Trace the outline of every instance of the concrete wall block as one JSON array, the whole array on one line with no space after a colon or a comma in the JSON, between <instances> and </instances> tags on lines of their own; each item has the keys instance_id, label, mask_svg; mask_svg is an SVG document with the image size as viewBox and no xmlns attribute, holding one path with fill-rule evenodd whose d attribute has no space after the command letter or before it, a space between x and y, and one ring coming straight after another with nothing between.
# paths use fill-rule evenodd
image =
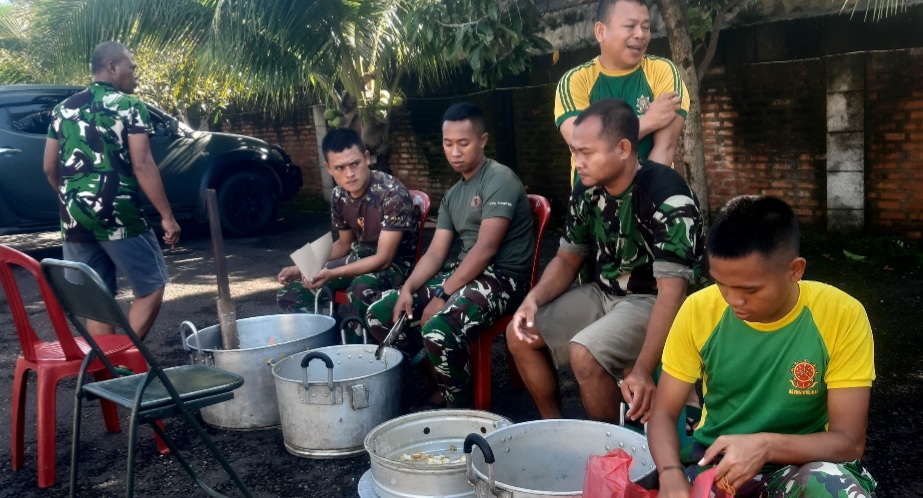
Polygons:
<instances>
[{"instance_id":1,"label":"concrete wall block","mask_svg":"<svg viewBox=\"0 0 923 498\"><path fill-rule=\"evenodd\" d=\"M827 133L827 148L826 155L827 161L826 168L828 172L841 171L864 171L864 134L860 132L851 132L847 133Z\"/></svg>"},{"instance_id":2,"label":"concrete wall block","mask_svg":"<svg viewBox=\"0 0 923 498\"><path fill-rule=\"evenodd\" d=\"M842 209L834 210L832 209L827 211L827 229L833 232L843 234L856 233L862 231L865 225L865 213L863 209Z\"/></svg>"},{"instance_id":3,"label":"concrete wall block","mask_svg":"<svg viewBox=\"0 0 923 498\"><path fill-rule=\"evenodd\" d=\"M850 172L832 172L827 175L827 204L828 212L835 210L850 209L863 209L865 201L864 188L864 173L860 171Z\"/></svg>"},{"instance_id":4,"label":"concrete wall block","mask_svg":"<svg viewBox=\"0 0 923 498\"><path fill-rule=\"evenodd\" d=\"M862 131L864 126L864 94L861 92L841 92L827 94L827 132Z\"/></svg>"},{"instance_id":5,"label":"concrete wall block","mask_svg":"<svg viewBox=\"0 0 923 498\"><path fill-rule=\"evenodd\" d=\"M865 54L848 54L831 57L826 59L827 86L827 92L863 91L865 88Z\"/></svg>"}]
</instances>

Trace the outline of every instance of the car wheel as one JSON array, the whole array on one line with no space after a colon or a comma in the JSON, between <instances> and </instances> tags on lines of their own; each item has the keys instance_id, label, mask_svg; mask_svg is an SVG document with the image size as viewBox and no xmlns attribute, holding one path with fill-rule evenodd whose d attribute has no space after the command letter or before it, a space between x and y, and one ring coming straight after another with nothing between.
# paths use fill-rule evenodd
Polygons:
<instances>
[{"instance_id":1,"label":"car wheel","mask_svg":"<svg viewBox=\"0 0 923 498\"><path fill-rule=\"evenodd\" d=\"M275 218L278 207L278 197L274 188L264 176L253 172L240 172L232 175L221 183L217 195L222 226L227 233L233 236L247 236L255 234L269 225Z\"/></svg>"}]
</instances>

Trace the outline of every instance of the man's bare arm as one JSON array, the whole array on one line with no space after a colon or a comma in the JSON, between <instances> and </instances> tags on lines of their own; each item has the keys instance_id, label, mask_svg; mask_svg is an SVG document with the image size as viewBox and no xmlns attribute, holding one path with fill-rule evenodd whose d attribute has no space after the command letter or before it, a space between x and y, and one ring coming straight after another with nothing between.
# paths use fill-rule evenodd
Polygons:
<instances>
[{"instance_id":1,"label":"man's bare arm","mask_svg":"<svg viewBox=\"0 0 923 498\"><path fill-rule=\"evenodd\" d=\"M57 193L59 187L58 182L60 158L60 143L57 139L47 138L44 154L43 169L50 185Z\"/></svg>"},{"instance_id":2,"label":"man's bare arm","mask_svg":"<svg viewBox=\"0 0 923 498\"><path fill-rule=\"evenodd\" d=\"M684 124L685 119L681 116L677 114L669 125L659 130L654 133L654 143L653 148L649 154L648 159L655 162L666 165L671 165L674 160L678 146L679 140Z\"/></svg>"},{"instance_id":3,"label":"man's bare arm","mask_svg":"<svg viewBox=\"0 0 923 498\"><path fill-rule=\"evenodd\" d=\"M169 245L173 246L178 242L181 230L174 217L163 186L162 180L151 153L149 137L146 133L135 133L128 136L128 144L134 173L142 190L161 217L161 222L164 233L164 241Z\"/></svg>"}]
</instances>

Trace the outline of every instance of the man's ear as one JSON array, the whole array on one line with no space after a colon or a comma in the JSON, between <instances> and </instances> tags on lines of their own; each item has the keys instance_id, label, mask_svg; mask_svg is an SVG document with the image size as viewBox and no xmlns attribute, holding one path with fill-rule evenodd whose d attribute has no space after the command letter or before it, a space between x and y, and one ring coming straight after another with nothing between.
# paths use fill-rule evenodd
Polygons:
<instances>
[{"instance_id":1,"label":"man's ear","mask_svg":"<svg viewBox=\"0 0 923 498\"><path fill-rule=\"evenodd\" d=\"M606 30L606 25L601 22L597 21L594 25L594 35L598 43L602 43L604 39Z\"/></svg>"},{"instance_id":2,"label":"man's ear","mask_svg":"<svg viewBox=\"0 0 923 498\"><path fill-rule=\"evenodd\" d=\"M617 145L618 152L621 159L627 159L631 155L632 151L631 143L628 139L624 138L620 139Z\"/></svg>"},{"instance_id":3,"label":"man's ear","mask_svg":"<svg viewBox=\"0 0 923 498\"><path fill-rule=\"evenodd\" d=\"M484 132L479 138L479 142L482 149L486 147L486 145L488 142L489 136L487 132Z\"/></svg>"},{"instance_id":4,"label":"man's ear","mask_svg":"<svg viewBox=\"0 0 923 498\"><path fill-rule=\"evenodd\" d=\"M803 276L806 268L806 262L805 258L801 257L795 257L789 264L788 270L789 278L792 282L796 282L800 280Z\"/></svg>"}]
</instances>

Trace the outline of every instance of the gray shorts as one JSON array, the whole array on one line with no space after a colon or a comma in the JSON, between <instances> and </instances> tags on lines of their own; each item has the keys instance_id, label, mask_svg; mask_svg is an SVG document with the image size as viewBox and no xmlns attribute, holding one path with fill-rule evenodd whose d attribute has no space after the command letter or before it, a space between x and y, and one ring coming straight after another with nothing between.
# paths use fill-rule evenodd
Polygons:
<instances>
[{"instance_id":1,"label":"gray shorts","mask_svg":"<svg viewBox=\"0 0 923 498\"><path fill-rule=\"evenodd\" d=\"M559 367L570 364L569 343L573 342L585 346L606 370L616 378L621 378L623 369L633 365L639 354L645 338L647 325L656 299L655 295L637 294L622 296L612 296L602 291L595 283L573 287L553 301L540 308L535 317L535 325L550 350L555 365Z\"/></svg>"},{"instance_id":2,"label":"gray shorts","mask_svg":"<svg viewBox=\"0 0 923 498\"><path fill-rule=\"evenodd\" d=\"M65 260L85 263L98 273L114 296L117 290L116 281L116 268L126 276L135 297L144 297L165 286L169 280L167 269L163 255L153 229L141 235L124 239L92 242L73 242L65 241L63 245L63 256Z\"/></svg>"}]
</instances>

